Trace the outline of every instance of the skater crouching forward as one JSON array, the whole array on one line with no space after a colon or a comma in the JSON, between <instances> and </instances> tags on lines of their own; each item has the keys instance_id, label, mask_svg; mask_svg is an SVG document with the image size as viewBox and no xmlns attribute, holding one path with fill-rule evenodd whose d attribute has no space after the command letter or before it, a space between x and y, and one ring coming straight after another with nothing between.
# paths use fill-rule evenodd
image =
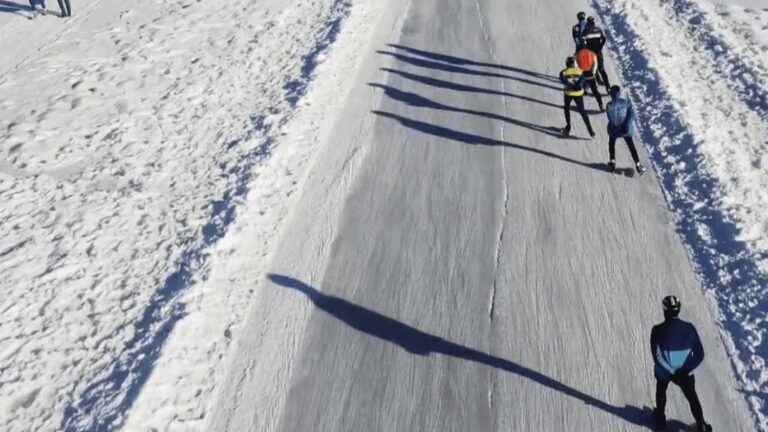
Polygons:
<instances>
[{"instance_id":1,"label":"skater crouching forward","mask_svg":"<svg viewBox=\"0 0 768 432\"><path fill-rule=\"evenodd\" d=\"M609 151L609 162L608 167L611 172L615 171L615 146L616 140L620 137L624 139L628 147L636 167L637 172L642 175L646 170L639 161L638 153L634 144L633 137L636 132L634 108L628 98L621 98L621 89L618 85L610 88L610 95L612 99L607 106L606 112L608 119Z\"/></svg>"},{"instance_id":2,"label":"skater crouching forward","mask_svg":"<svg viewBox=\"0 0 768 432\"><path fill-rule=\"evenodd\" d=\"M692 324L678 318L681 307L680 301L674 296L666 296L662 302L664 313L664 322L653 327L651 334L650 346L655 367L654 372L656 379L656 409L654 413L654 421L656 430L666 430L665 408L666 404L666 391L670 382L675 383L682 391L689 403L693 415L696 421L696 431L703 432L712 432L711 426L705 422L700 402L695 387L695 379L692 373L700 365L704 358L704 352L698 333Z\"/></svg>"},{"instance_id":3,"label":"skater crouching forward","mask_svg":"<svg viewBox=\"0 0 768 432\"><path fill-rule=\"evenodd\" d=\"M559 73L560 80L564 86L564 112L566 125L562 130L563 135L566 136L570 135L571 125L570 104L574 102L586 126L591 137L596 136L584 108L584 104L583 97L585 93L584 87L586 78L582 70L576 66L576 60L572 57L566 58L566 68Z\"/></svg>"}]
</instances>

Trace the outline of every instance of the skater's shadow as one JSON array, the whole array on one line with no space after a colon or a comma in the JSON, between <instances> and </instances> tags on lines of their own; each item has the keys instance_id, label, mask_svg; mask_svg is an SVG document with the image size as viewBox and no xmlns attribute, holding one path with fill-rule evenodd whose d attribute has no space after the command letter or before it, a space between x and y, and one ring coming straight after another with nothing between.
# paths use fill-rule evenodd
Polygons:
<instances>
[{"instance_id":1,"label":"skater's shadow","mask_svg":"<svg viewBox=\"0 0 768 432\"><path fill-rule=\"evenodd\" d=\"M381 68L382 71L416 82L438 88L446 89L454 91L483 94L496 95L535 103L562 110L564 106L558 104L518 94L468 85L459 83L411 73L400 70L388 68Z\"/></svg>"},{"instance_id":2,"label":"skater's shadow","mask_svg":"<svg viewBox=\"0 0 768 432\"><path fill-rule=\"evenodd\" d=\"M4 0L0 0L0 13L17 13L21 11L32 11L31 7L27 4L20 4L10 1Z\"/></svg>"},{"instance_id":3,"label":"skater's shadow","mask_svg":"<svg viewBox=\"0 0 768 432\"><path fill-rule=\"evenodd\" d=\"M414 355L427 356L435 353L477 363L518 375L553 390L609 413L635 425L649 427L650 409L627 405L622 407L612 405L558 381L544 374L511 361L451 342L439 337L421 331L406 324L338 297L327 295L296 279L283 275L269 274L268 279L277 285L295 290L306 296L317 308L354 329L398 346ZM671 425L676 426L679 422L672 421ZM669 429L676 431L685 429ZM680 422L679 427L685 426Z\"/></svg>"},{"instance_id":4,"label":"skater's shadow","mask_svg":"<svg viewBox=\"0 0 768 432\"><path fill-rule=\"evenodd\" d=\"M460 57L433 52L396 44L388 44L389 47L406 52L410 54L456 65L474 66L498 69L525 75L538 79L555 83L559 83L558 77L552 75L531 71L525 69L504 65L485 62L480 62Z\"/></svg>"},{"instance_id":5,"label":"skater's shadow","mask_svg":"<svg viewBox=\"0 0 768 432\"><path fill-rule=\"evenodd\" d=\"M452 129L424 122L403 117L392 113L380 111L371 111L376 115L394 120L400 123L404 127L418 131L425 134L456 141L471 145L501 146L533 153L597 170L607 171L605 164L597 163L587 163L573 159L548 151L513 143L497 140ZM549 130L555 130L551 126ZM545 127L538 126L540 129Z\"/></svg>"},{"instance_id":6,"label":"skater's shadow","mask_svg":"<svg viewBox=\"0 0 768 432\"><path fill-rule=\"evenodd\" d=\"M390 86L374 83L369 83L369 86L383 90L388 97L411 106L472 115L500 121L559 138L562 136L558 128L543 126L528 122L507 117L497 114L455 107L440 103L414 93L403 91Z\"/></svg>"},{"instance_id":7,"label":"skater's shadow","mask_svg":"<svg viewBox=\"0 0 768 432\"><path fill-rule=\"evenodd\" d=\"M618 175L621 175L626 177L633 178L636 173L634 169L630 168L620 168L618 167L613 171L610 170L608 164L600 163L596 163L598 164L593 164L593 167L599 170Z\"/></svg>"},{"instance_id":8,"label":"skater's shadow","mask_svg":"<svg viewBox=\"0 0 768 432\"><path fill-rule=\"evenodd\" d=\"M555 90L561 92L562 86L553 85L546 82L533 80L499 73L473 69L452 64L435 61L429 59L410 56L397 52L378 50L378 54L390 56L401 62L414 66L447 72L501 79L511 80L544 88Z\"/></svg>"}]
</instances>

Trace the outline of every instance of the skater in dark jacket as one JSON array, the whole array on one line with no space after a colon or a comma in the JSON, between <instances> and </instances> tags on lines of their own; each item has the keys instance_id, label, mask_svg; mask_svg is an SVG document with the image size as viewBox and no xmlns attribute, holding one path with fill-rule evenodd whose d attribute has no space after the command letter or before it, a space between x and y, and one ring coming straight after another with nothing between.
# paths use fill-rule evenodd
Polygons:
<instances>
[{"instance_id":1,"label":"skater in dark jacket","mask_svg":"<svg viewBox=\"0 0 768 432\"><path fill-rule=\"evenodd\" d=\"M58 0L58 4L61 11L61 16L64 17L71 17L71 11L70 0Z\"/></svg>"},{"instance_id":2,"label":"skater in dark jacket","mask_svg":"<svg viewBox=\"0 0 768 432\"><path fill-rule=\"evenodd\" d=\"M572 36L576 47L576 51L584 47L585 47L585 43L584 34L587 28L587 18L585 12L578 12L577 17L578 22L573 26L572 31Z\"/></svg>"},{"instance_id":3,"label":"skater in dark jacket","mask_svg":"<svg viewBox=\"0 0 768 432\"><path fill-rule=\"evenodd\" d=\"M654 326L651 333L650 346L655 367L654 371L657 383L656 388L656 409L654 413L655 427L659 430L665 430L666 426L665 408L666 404L666 391L670 382L675 383L682 391L689 403L693 415L696 421L697 432L712 432L711 426L705 422L700 402L695 387L695 379L692 372L702 363L704 356L703 346L695 328L691 323L678 319L681 306L680 301L674 296L666 296L662 302L664 313L664 322Z\"/></svg>"},{"instance_id":4,"label":"skater in dark jacket","mask_svg":"<svg viewBox=\"0 0 768 432\"><path fill-rule=\"evenodd\" d=\"M587 20L587 26L583 33L583 37L586 48L588 48L596 54L597 58L597 78L600 84L604 85L607 91L610 87L610 83L604 65L604 57L602 51L606 43L607 39L602 29L596 25L594 17L590 16Z\"/></svg>"},{"instance_id":5,"label":"skater in dark jacket","mask_svg":"<svg viewBox=\"0 0 768 432\"><path fill-rule=\"evenodd\" d=\"M571 124L570 105L574 102L584 122L591 137L596 136L584 108L584 104L583 97L585 93L584 87L585 85L585 77L583 71L577 67L576 60L572 57L566 58L566 69L561 71L559 77L564 86L564 112L566 125L562 130L563 136L569 136L571 129Z\"/></svg>"},{"instance_id":6,"label":"skater in dark jacket","mask_svg":"<svg viewBox=\"0 0 768 432\"><path fill-rule=\"evenodd\" d=\"M638 174L643 174L646 170L640 162L633 138L636 133L636 125L634 109L628 98L621 97L621 89L618 85L610 88L610 95L612 99L607 105L606 112L608 118L609 152L609 162L608 167L611 172L615 171L615 145L618 138L624 138L634 162Z\"/></svg>"}]
</instances>

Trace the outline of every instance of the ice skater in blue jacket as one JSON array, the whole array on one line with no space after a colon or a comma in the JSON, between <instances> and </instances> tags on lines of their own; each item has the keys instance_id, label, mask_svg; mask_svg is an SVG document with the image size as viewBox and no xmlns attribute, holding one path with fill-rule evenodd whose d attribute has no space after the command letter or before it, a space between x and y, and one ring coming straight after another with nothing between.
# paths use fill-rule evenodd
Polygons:
<instances>
[{"instance_id":1,"label":"ice skater in blue jacket","mask_svg":"<svg viewBox=\"0 0 768 432\"><path fill-rule=\"evenodd\" d=\"M621 137L625 140L635 164L638 174L643 174L646 170L640 162L633 138L636 133L636 122L634 109L629 99L621 96L621 88L615 85L610 88L610 95L612 100L607 105L606 111L608 118L609 152L609 162L608 167L611 172L615 171L616 166L615 159L615 144L617 139Z\"/></svg>"},{"instance_id":2,"label":"ice skater in blue jacket","mask_svg":"<svg viewBox=\"0 0 768 432\"><path fill-rule=\"evenodd\" d=\"M695 327L690 323L678 318L681 307L679 299L674 296L666 296L662 302L664 313L664 322L654 326L651 333L650 346L655 368L654 373L657 381L656 390L656 409L653 414L656 430L666 430L666 419L665 415L666 399L666 391L670 382L675 383L682 391L690 405L691 411L696 421L696 431L705 432L712 432L711 426L705 422L700 402L695 387L695 380L693 372L702 362L704 358L703 346Z\"/></svg>"}]
</instances>

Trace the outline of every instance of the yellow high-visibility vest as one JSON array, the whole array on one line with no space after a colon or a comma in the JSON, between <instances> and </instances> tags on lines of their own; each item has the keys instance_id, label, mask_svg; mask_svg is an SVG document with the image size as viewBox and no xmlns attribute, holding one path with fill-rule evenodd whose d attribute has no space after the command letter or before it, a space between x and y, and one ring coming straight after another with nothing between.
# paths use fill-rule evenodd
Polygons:
<instances>
[{"instance_id":1,"label":"yellow high-visibility vest","mask_svg":"<svg viewBox=\"0 0 768 432\"><path fill-rule=\"evenodd\" d=\"M585 92L583 88L576 90L572 90L571 88L575 87L577 83L583 74L582 70L576 67L574 67L565 69L562 73L566 81L566 86L564 91L567 96L577 97L584 96Z\"/></svg>"}]
</instances>

